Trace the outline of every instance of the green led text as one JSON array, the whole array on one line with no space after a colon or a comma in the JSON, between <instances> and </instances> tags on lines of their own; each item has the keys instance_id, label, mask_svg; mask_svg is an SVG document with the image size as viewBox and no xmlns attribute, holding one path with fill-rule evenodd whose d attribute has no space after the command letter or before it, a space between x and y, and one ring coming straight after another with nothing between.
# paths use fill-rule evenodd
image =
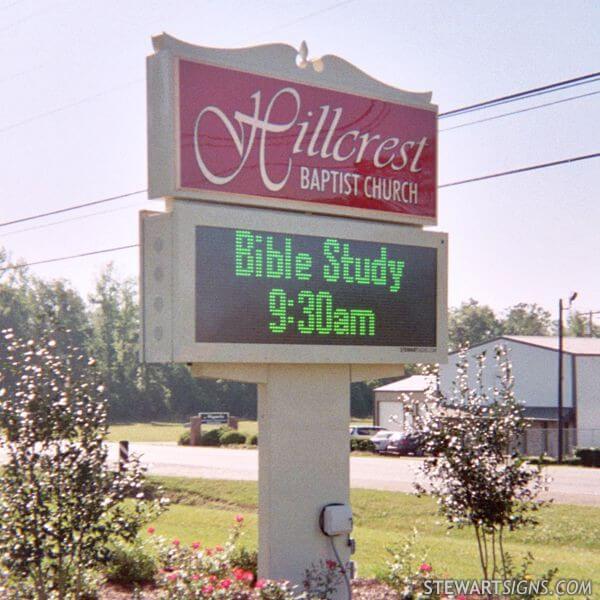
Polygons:
<instances>
[{"instance_id":1,"label":"green led text","mask_svg":"<svg viewBox=\"0 0 600 600\"><path fill-rule=\"evenodd\" d=\"M296 298L289 298L287 293L283 289L275 288L270 291L268 299L269 312L272 318L269 324L269 328L272 333L283 333L289 330L293 330L305 335L316 335L375 336L375 314L372 310L366 309L334 307L334 300L331 293L323 290L316 292L309 290L303 290L299 292ZM299 307L301 315L297 319L295 306Z\"/></svg>"},{"instance_id":2,"label":"green led text","mask_svg":"<svg viewBox=\"0 0 600 600\"><path fill-rule=\"evenodd\" d=\"M250 277L264 277L278 279L295 279L303 281L311 279L312 257L305 253L292 254L292 239L286 236L283 248L279 250L275 249L272 236L256 234L243 230L236 230L235 245L235 276Z\"/></svg>"},{"instance_id":3,"label":"green led text","mask_svg":"<svg viewBox=\"0 0 600 600\"><path fill-rule=\"evenodd\" d=\"M367 285L387 288L390 293L399 293L405 270L405 261L391 258L386 245L380 245L378 255L374 257L365 257L355 256L352 252L351 243L333 238L324 239L321 248L321 256L314 257L305 252L295 252L293 245L293 237L285 236L282 241L276 242L274 236L245 230L235 230L235 275L239 277L248 277L308 281L314 277L330 283L345 283L349 285ZM314 263L318 264L321 258L323 265L320 273L313 273Z\"/></svg>"}]
</instances>

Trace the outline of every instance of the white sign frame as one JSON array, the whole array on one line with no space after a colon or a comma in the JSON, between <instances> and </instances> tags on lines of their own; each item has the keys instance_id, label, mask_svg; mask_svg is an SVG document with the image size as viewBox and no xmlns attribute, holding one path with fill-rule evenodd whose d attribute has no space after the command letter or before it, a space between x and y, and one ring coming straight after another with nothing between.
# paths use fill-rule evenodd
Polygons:
<instances>
[{"instance_id":1,"label":"white sign frame","mask_svg":"<svg viewBox=\"0 0 600 600\"><path fill-rule=\"evenodd\" d=\"M327 55L317 60L321 70L313 67L311 62L305 62L302 68L297 65L299 51L288 44L267 44L260 46L236 49L217 49L190 44L163 33L152 38L155 54L147 57L147 87L148 109L147 113L148 149L148 198L177 198L297 211L424 226L437 226L438 201L437 195L438 167L435 163L435 216L416 215L380 210L255 195L216 191L211 189L199 190L182 187L179 181L180 168L179 133L179 83L178 64L181 59L212 65L379 100L405 106L421 108L438 114L438 105L431 103L432 92L412 92L388 85L370 76L344 59L334 55Z\"/></svg>"},{"instance_id":2,"label":"white sign frame","mask_svg":"<svg viewBox=\"0 0 600 600\"><path fill-rule=\"evenodd\" d=\"M413 227L270 210L228 206L192 201L178 200L172 203L168 213L142 213L140 224L141 235L142 319L142 358L148 362L264 364L285 363L324 364L383 364L438 363L447 361L447 234L420 230ZM197 225L235 227L274 232L361 240L437 248L437 348L309 344L291 344L199 343L195 341L195 229Z\"/></svg>"}]
</instances>

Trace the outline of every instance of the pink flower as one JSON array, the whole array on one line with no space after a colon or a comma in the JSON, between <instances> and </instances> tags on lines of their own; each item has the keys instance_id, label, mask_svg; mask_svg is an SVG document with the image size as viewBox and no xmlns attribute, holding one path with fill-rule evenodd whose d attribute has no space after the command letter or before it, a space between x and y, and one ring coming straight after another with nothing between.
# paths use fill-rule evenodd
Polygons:
<instances>
[{"instance_id":1,"label":"pink flower","mask_svg":"<svg viewBox=\"0 0 600 600\"><path fill-rule=\"evenodd\" d=\"M215 546L215 551L217 552L221 552L223 551L223 547L219 545Z\"/></svg>"},{"instance_id":2,"label":"pink flower","mask_svg":"<svg viewBox=\"0 0 600 600\"><path fill-rule=\"evenodd\" d=\"M456 597L456 600L467 600L467 596L466 596L462 594Z\"/></svg>"},{"instance_id":3,"label":"pink flower","mask_svg":"<svg viewBox=\"0 0 600 600\"><path fill-rule=\"evenodd\" d=\"M327 560L326 563L327 568L331 570L335 569L337 566L337 562L332 560Z\"/></svg>"},{"instance_id":4,"label":"pink flower","mask_svg":"<svg viewBox=\"0 0 600 600\"><path fill-rule=\"evenodd\" d=\"M212 575L209 577L209 581L212 583L216 582L218 578L217 577L216 575Z\"/></svg>"},{"instance_id":5,"label":"pink flower","mask_svg":"<svg viewBox=\"0 0 600 600\"><path fill-rule=\"evenodd\" d=\"M243 575L243 579L248 582L252 582L254 579L254 574L250 571L246 571Z\"/></svg>"},{"instance_id":6,"label":"pink flower","mask_svg":"<svg viewBox=\"0 0 600 600\"><path fill-rule=\"evenodd\" d=\"M232 582L228 577L220 582L220 587L224 589L228 589L231 586Z\"/></svg>"},{"instance_id":7,"label":"pink flower","mask_svg":"<svg viewBox=\"0 0 600 600\"><path fill-rule=\"evenodd\" d=\"M170 581L176 581L178 577L178 573L177 572L173 572L168 575L167 578Z\"/></svg>"},{"instance_id":8,"label":"pink flower","mask_svg":"<svg viewBox=\"0 0 600 600\"><path fill-rule=\"evenodd\" d=\"M206 595L210 594L214 591L214 587L212 585L208 584L202 587L202 593Z\"/></svg>"},{"instance_id":9,"label":"pink flower","mask_svg":"<svg viewBox=\"0 0 600 600\"><path fill-rule=\"evenodd\" d=\"M212 556L213 552L212 549L208 548L205 551L206 555L208 556Z\"/></svg>"},{"instance_id":10,"label":"pink flower","mask_svg":"<svg viewBox=\"0 0 600 600\"><path fill-rule=\"evenodd\" d=\"M180 545L180 540L178 539L174 539L172 542L173 545L177 547Z\"/></svg>"},{"instance_id":11,"label":"pink flower","mask_svg":"<svg viewBox=\"0 0 600 600\"><path fill-rule=\"evenodd\" d=\"M237 523L242 523L244 520L244 516L240 514L236 515L235 519Z\"/></svg>"},{"instance_id":12,"label":"pink flower","mask_svg":"<svg viewBox=\"0 0 600 600\"><path fill-rule=\"evenodd\" d=\"M430 572L432 571L432 567L430 564L426 563L422 563L419 568L420 571L425 572Z\"/></svg>"},{"instance_id":13,"label":"pink flower","mask_svg":"<svg viewBox=\"0 0 600 600\"><path fill-rule=\"evenodd\" d=\"M255 588L261 589L266 585L266 581L264 579L260 579L256 581Z\"/></svg>"},{"instance_id":14,"label":"pink flower","mask_svg":"<svg viewBox=\"0 0 600 600\"><path fill-rule=\"evenodd\" d=\"M195 550L199 549L200 548L200 544L199 542L195 542L192 544L192 548Z\"/></svg>"},{"instance_id":15,"label":"pink flower","mask_svg":"<svg viewBox=\"0 0 600 600\"><path fill-rule=\"evenodd\" d=\"M244 579L244 570L240 568L237 568L233 570L233 574L236 580L240 581Z\"/></svg>"},{"instance_id":16,"label":"pink flower","mask_svg":"<svg viewBox=\"0 0 600 600\"><path fill-rule=\"evenodd\" d=\"M153 527L148 527L147 529L147 533L151 535L155 532L155 528Z\"/></svg>"},{"instance_id":17,"label":"pink flower","mask_svg":"<svg viewBox=\"0 0 600 600\"><path fill-rule=\"evenodd\" d=\"M201 577L197 574L192 574L191 579L194 581L198 581L200 578Z\"/></svg>"}]
</instances>

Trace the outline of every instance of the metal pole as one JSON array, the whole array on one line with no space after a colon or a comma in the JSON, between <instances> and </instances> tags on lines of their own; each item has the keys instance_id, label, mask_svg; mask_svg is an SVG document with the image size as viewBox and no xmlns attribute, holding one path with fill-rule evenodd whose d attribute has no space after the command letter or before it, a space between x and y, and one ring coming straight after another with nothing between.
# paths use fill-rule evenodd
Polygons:
<instances>
[{"instance_id":1,"label":"metal pole","mask_svg":"<svg viewBox=\"0 0 600 600\"><path fill-rule=\"evenodd\" d=\"M558 463L561 464L563 460L563 388L562 384L563 376L563 302L560 298L559 303L558 338L559 342L558 355L559 364L558 362L558 456L557 454Z\"/></svg>"},{"instance_id":2,"label":"metal pole","mask_svg":"<svg viewBox=\"0 0 600 600\"><path fill-rule=\"evenodd\" d=\"M129 441L119 441L119 470L121 471L125 469L127 464L129 461Z\"/></svg>"}]
</instances>

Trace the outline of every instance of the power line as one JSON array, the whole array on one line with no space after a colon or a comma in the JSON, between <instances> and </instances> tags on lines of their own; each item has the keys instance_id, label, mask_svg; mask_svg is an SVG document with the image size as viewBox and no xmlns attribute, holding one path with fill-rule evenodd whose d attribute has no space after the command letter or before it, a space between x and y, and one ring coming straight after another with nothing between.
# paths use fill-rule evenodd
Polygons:
<instances>
[{"instance_id":1,"label":"power line","mask_svg":"<svg viewBox=\"0 0 600 600\"><path fill-rule=\"evenodd\" d=\"M594 158L600 156L600 153L595 153L560 160L511 170L482 176L474 178L438 185L439 189L452 186L514 174L551 167ZM0 223L1 227L45 217L99 204L108 202L138 194L147 192L147 189L136 191L73 206L45 213L38 214L11 221ZM50 225L59 224L57 223L48 224Z\"/></svg>"},{"instance_id":2,"label":"power line","mask_svg":"<svg viewBox=\"0 0 600 600\"><path fill-rule=\"evenodd\" d=\"M119 91L136 83L138 83L145 80L143 78L139 78L108 89L89 96L87 96L73 102L45 111L4 127L0 128L0 133L4 133L21 126L40 119L69 109L94 100L100 97Z\"/></svg>"},{"instance_id":3,"label":"power line","mask_svg":"<svg viewBox=\"0 0 600 600\"><path fill-rule=\"evenodd\" d=\"M342 6L355 1L356 0L342 0L342 1L312 12L288 22L258 33L255 37L259 37L274 32L281 30L279 29L287 28L311 18L336 9Z\"/></svg>"},{"instance_id":4,"label":"power line","mask_svg":"<svg viewBox=\"0 0 600 600\"><path fill-rule=\"evenodd\" d=\"M592 154L579 156L546 163L539 164L507 171L495 173L478 177L443 184L437 187L442 188L456 186L479 181L515 174L552 167L584 160L600 157L600 152ZM72 259L110 252L139 247L139 243L129 245L94 251L68 256L50 259L17 265L13 265L0 269L0 273L10 270L19 269L31 266L63 261Z\"/></svg>"},{"instance_id":5,"label":"power line","mask_svg":"<svg viewBox=\"0 0 600 600\"><path fill-rule=\"evenodd\" d=\"M542 93L547 93L551 91L557 91L562 88L573 87L570 84L580 85L588 82L587 80L600 76L600 72L596 72L573 78L557 82L507 95L452 110L439 114L437 118L445 118L501 104L518 100Z\"/></svg>"},{"instance_id":6,"label":"power line","mask_svg":"<svg viewBox=\"0 0 600 600\"><path fill-rule=\"evenodd\" d=\"M139 82L145 80L141 78L128 81L123 84L97 93L58 107L51 109L45 111L4 127L0 128L0 133L4 133L18 127L25 125L42 118L70 109L98 98L115 92ZM336 3L300 17L292 21L283 24L276 27L259 33L256 37L259 37L268 33L292 26L303 21L330 11L357 0L343 0ZM36 15L32 15L22 20L26 20Z\"/></svg>"},{"instance_id":7,"label":"power line","mask_svg":"<svg viewBox=\"0 0 600 600\"><path fill-rule=\"evenodd\" d=\"M592 154L579 156L561 160L524 167L496 173L468 179L443 184L438 186L438 188L442 188L455 186L509 175L547 168L589 159L600 157L600 152Z\"/></svg>"},{"instance_id":8,"label":"power line","mask_svg":"<svg viewBox=\"0 0 600 600\"><path fill-rule=\"evenodd\" d=\"M24 222L36 219L63 213L82 208L109 202L139 194L147 192L147 189L143 189L118 195L72 206L44 213L41 213L5 222L0 223L0 227L2 227Z\"/></svg>"},{"instance_id":9,"label":"power line","mask_svg":"<svg viewBox=\"0 0 600 600\"><path fill-rule=\"evenodd\" d=\"M148 202L148 200L141 199L129 205L111 209L89 213L75 217L68 218L39 225L11 231L2 234L4 238L13 235L42 229L61 224L80 220L97 216L108 214L139 207L141 203Z\"/></svg>"},{"instance_id":10,"label":"power line","mask_svg":"<svg viewBox=\"0 0 600 600\"><path fill-rule=\"evenodd\" d=\"M541 108L563 103L582 98L595 95L600 94L600 90L570 97L555 101L537 105L523 109L508 112L493 116L464 123L438 130L440 132L444 132L477 124L502 118L508 116L536 110Z\"/></svg>"},{"instance_id":11,"label":"power line","mask_svg":"<svg viewBox=\"0 0 600 600\"><path fill-rule=\"evenodd\" d=\"M9 270L15 270L37 265L57 262L94 255L118 251L128 249L139 247L139 244L128 245L93 251L66 256L15 265L11 265L0 269L0 273L3 273Z\"/></svg>"}]
</instances>

